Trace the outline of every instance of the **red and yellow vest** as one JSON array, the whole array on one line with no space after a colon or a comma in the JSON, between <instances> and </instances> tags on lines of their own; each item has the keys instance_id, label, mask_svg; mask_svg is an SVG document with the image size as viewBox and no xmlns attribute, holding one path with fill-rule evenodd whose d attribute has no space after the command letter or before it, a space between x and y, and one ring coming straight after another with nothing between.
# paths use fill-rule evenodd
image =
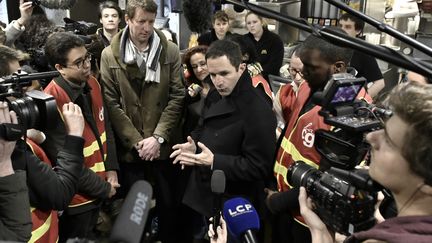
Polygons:
<instances>
[{"instance_id":1,"label":"red and yellow vest","mask_svg":"<svg viewBox=\"0 0 432 243\"><path fill-rule=\"evenodd\" d=\"M311 109L300 116L300 113L307 101L311 91L307 82L303 82L300 86L296 100L293 95L288 93L293 91L289 88L281 90L280 98L283 114L286 121L288 121L286 130L284 136L278 149L274 169L274 173L276 177L279 191L286 191L294 187L289 184L286 177L288 169L295 161L302 161L311 166L318 169L321 157L318 152L314 147L315 131L319 129L330 130L331 126L324 123L324 118L317 113L322 108L319 106L315 106ZM364 98L370 101L370 98L363 89L358 96L358 98ZM298 212L292 212L294 217L302 222L303 220Z\"/></svg>"},{"instance_id":2,"label":"red and yellow vest","mask_svg":"<svg viewBox=\"0 0 432 243\"><path fill-rule=\"evenodd\" d=\"M90 125L86 120L83 135L85 141L83 153L85 161L84 162L85 166L93 171L105 180L106 178L104 162L106 158L107 149L106 142L106 137L104 117L103 99L101 93L101 87L95 78L91 76L87 81L88 84L91 89L90 93L92 100L92 114L97 127L100 138L103 148L104 156L102 157L99 145L94 133L93 133ZM61 115L62 108L64 104L71 102L71 101L65 90L53 80L44 90L46 93L54 96L56 100L58 109ZM73 198L69 206L70 207L75 207L89 203L96 200L85 195L77 193Z\"/></svg>"},{"instance_id":3,"label":"red and yellow vest","mask_svg":"<svg viewBox=\"0 0 432 243\"><path fill-rule=\"evenodd\" d=\"M31 238L28 242L45 243L56 243L58 240L58 215L56 210L50 210L44 211L32 207L31 209L32 225L32 234ZM32 140L28 139L26 141L29 146L35 155L44 162L50 166L53 166L43 150L35 143Z\"/></svg>"},{"instance_id":4,"label":"red and yellow vest","mask_svg":"<svg viewBox=\"0 0 432 243\"><path fill-rule=\"evenodd\" d=\"M262 85L265 92L268 97L272 100L273 100L273 94L269 84L264 78L261 74L259 74L257 75L252 77L251 76L252 82L253 87L257 88L260 84Z\"/></svg>"}]
</instances>

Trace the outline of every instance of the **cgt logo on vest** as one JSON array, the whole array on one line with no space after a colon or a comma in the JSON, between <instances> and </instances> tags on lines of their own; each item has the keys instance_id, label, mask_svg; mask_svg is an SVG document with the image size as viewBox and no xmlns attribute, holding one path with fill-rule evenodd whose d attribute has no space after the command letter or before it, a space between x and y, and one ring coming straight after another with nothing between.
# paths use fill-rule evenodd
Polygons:
<instances>
[{"instance_id":1,"label":"cgt logo on vest","mask_svg":"<svg viewBox=\"0 0 432 243\"><path fill-rule=\"evenodd\" d=\"M235 217L245 213L251 213L255 211L251 210L254 207L250 204L246 204L242 205L239 205L237 206L233 209L229 208L228 211L231 217Z\"/></svg>"},{"instance_id":2,"label":"cgt logo on vest","mask_svg":"<svg viewBox=\"0 0 432 243\"><path fill-rule=\"evenodd\" d=\"M104 121L104 108L102 107L99 112L99 117L100 121Z\"/></svg>"},{"instance_id":3,"label":"cgt logo on vest","mask_svg":"<svg viewBox=\"0 0 432 243\"><path fill-rule=\"evenodd\" d=\"M143 193L139 192L136 199L133 207L133 211L130 216L130 219L135 223L139 225L143 222L142 221L144 215L148 209L148 203L149 197Z\"/></svg>"},{"instance_id":4,"label":"cgt logo on vest","mask_svg":"<svg viewBox=\"0 0 432 243\"><path fill-rule=\"evenodd\" d=\"M310 128L312 125L312 123L310 123L304 127L301 134L302 134L302 138L304 146L311 148L313 147L314 143L314 136L315 138L314 130L311 128Z\"/></svg>"}]
</instances>

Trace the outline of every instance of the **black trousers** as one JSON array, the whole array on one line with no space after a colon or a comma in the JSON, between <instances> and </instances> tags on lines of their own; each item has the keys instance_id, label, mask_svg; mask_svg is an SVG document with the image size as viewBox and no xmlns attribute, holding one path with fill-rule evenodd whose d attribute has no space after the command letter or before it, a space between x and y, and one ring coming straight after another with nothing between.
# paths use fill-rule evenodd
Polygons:
<instances>
[{"instance_id":1,"label":"black trousers","mask_svg":"<svg viewBox=\"0 0 432 243\"><path fill-rule=\"evenodd\" d=\"M70 214L65 210L59 219L59 241L60 243L64 242L68 239L78 238L83 239L95 240L94 231L93 231L98 219L99 213L99 207L80 213L74 214Z\"/></svg>"},{"instance_id":2,"label":"black trousers","mask_svg":"<svg viewBox=\"0 0 432 243\"><path fill-rule=\"evenodd\" d=\"M134 183L139 180L145 180L151 183L153 187L153 191L156 202L155 212L158 219L159 233L158 231L159 238L163 243L178 242L182 242L182 239L189 237L189 233L182 229L184 226L182 219L186 217L184 207L181 202L183 195L186 177L182 174L186 173L181 170L179 166L173 165L171 160L158 160L156 161L141 161L134 163L120 163L120 174L121 194L126 195ZM151 223L148 219L146 226Z\"/></svg>"}]
</instances>

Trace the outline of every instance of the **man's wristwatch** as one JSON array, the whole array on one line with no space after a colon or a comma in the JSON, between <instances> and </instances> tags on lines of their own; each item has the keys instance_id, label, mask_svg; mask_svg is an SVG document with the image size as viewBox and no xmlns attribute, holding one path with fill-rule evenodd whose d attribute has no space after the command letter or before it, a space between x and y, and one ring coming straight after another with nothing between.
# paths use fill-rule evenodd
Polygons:
<instances>
[{"instance_id":1,"label":"man's wristwatch","mask_svg":"<svg viewBox=\"0 0 432 243\"><path fill-rule=\"evenodd\" d=\"M156 138L156 139L159 144L163 144L165 142L164 138L158 135L155 135L154 133L153 137Z\"/></svg>"}]
</instances>

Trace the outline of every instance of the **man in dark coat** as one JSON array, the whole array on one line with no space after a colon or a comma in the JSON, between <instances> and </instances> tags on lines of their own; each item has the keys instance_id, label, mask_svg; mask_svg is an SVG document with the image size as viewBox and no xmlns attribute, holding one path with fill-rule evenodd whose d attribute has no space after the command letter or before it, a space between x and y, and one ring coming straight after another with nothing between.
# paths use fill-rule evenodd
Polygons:
<instances>
[{"instance_id":1,"label":"man in dark coat","mask_svg":"<svg viewBox=\"0 0 432 243\"><path fill-rule=\"evenodd\" d=\"M213 170L223 170L226 177L226 184L225 197L230 198L236 196L242 196L250 200L255 207L259 208L263 199L264 181L271 173L275 148L275 135L276 119L262 92L258 92L252 85L251 78L242 60L239 46L231 41L219 40L211 45L206 55L207 65L210 76L215 87L210 90L205 102L205 106L197 129L194 130L186 143L173 146L174 152L170 155L175 158L174 163L179 163L185 166L194 166L184 197L183 202L201 215L208 217L212 215L214 202L210 184L211 175Z\"/></svg>"}]
</instances>

